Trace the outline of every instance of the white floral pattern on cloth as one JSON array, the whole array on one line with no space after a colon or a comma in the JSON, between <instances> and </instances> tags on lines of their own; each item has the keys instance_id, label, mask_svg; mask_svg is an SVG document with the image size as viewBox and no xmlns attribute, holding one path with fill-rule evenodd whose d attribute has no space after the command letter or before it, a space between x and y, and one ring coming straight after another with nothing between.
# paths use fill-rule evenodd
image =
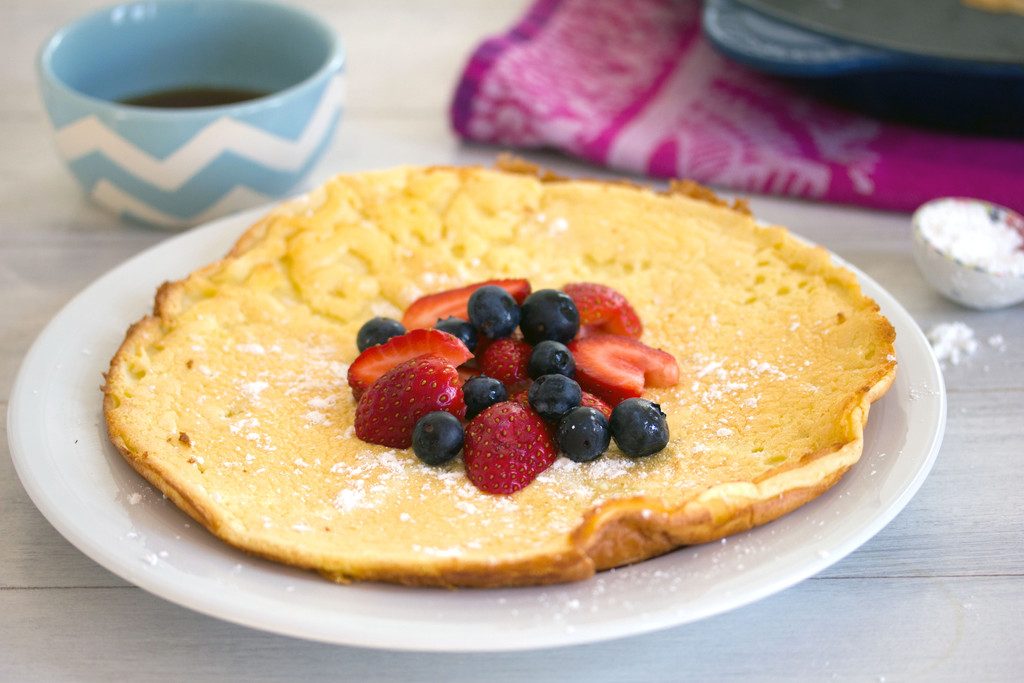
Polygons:
<instances>
[{"instance_id":1,"label":"white floral pattern on cloth","mask_svg":"<svg viewBox=\"0 0 1024 683\"><path fill-rule=\"evenodd\" d=\"M598 3L588 0L539 0L509 32L485 41L470 58L452 104L453 127L466 138L504 146L551 147L618 169L664 177L685 177L742 191L789 195L907 211L938 195L970 195L1024 210L1024 143L1012 140L969 138L884 123L813 100L781 82L724 59L701 37L697 0L628 0Z\"/></svg>"}]
</instances>

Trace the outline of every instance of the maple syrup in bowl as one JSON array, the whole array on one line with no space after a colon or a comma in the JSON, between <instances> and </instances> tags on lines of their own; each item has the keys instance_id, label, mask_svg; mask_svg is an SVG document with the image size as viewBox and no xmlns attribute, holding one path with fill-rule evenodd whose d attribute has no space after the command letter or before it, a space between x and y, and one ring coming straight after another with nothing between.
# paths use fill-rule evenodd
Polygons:
<instances>
[{"instance_id":1,"label":"maple syrup in bowl","mask_svg":"<svg viewBox=\"0 0 1024 683\"><path fill-rule=\"evenodd\" d=\"M120 103L130 106L173 109L218 106L241 103L267 96L270 92L241 88L192 86L159 90L121 99Z\"/></svg>"}]
</instances>

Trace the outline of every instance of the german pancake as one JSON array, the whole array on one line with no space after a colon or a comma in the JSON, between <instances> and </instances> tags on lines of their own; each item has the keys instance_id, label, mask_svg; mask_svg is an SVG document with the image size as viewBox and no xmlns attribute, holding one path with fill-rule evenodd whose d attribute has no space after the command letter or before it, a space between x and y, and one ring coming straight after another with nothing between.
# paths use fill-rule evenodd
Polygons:
<instances>
[{"instance_id":1,"label":"german pancake","mask_svg":"<svg viewBox=\"0 0 1024 683\"><path fill-rule=\"evenodd\" d=\"M158 290L154 311L131 327L106 376L104 406L110 440L137 471L213 534L247 553L314 570L336 581L369 580L436 586L512 586L585 579L596 571L646 559L682 545L711 541L770 521L823 493L859 460L870 403L884 395L896 374L892 327L850 273L819 248L808 246L780 227L760 226L739 204L730 207L699 186L680 182L663 193L628 184L564 179L509 161L501 168L410 167L338 176L307 195L276 208L242 235L230 255ZM365 443L354 436L355 403L345 381L360 326L372 316L396 316L421 295L486 279L526 277L537 289L572 282L603 282L624 293L644 321L643 342L671 353L680 364L680 384L644 393L667 413L671 439L664 451L639 460L612 449L591 464L559 459L527 487L510 496L488 495L472 486L459 460L438 468L425 465L410 451Z\"/></svg>"}]
</instances>

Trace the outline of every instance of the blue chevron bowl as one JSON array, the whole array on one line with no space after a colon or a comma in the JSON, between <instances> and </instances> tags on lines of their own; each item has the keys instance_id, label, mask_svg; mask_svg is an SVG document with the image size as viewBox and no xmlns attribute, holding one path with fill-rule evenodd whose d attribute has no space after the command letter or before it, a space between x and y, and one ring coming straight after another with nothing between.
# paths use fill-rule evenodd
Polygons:
<instances>
[{"instance_id":1,"label":"blue chevron bowl","mask_svg":"<svg viewBox=\"0 0 1024 683\"><path fill-rule=\"evenodd\" d=\"M42 47L37 64L42 98L54 130L58 151L91 200L129 220L166 227L186 227L287 194L304 178L327 149L342 112L344 54L338 37L324 24L306 12L263 0L149 0L113 6L85 17L58 30ZM152 92L195 87L243 89L271 94L235 104L174 109L127 105L120 101Z\"/></svg>"}]
</instances>

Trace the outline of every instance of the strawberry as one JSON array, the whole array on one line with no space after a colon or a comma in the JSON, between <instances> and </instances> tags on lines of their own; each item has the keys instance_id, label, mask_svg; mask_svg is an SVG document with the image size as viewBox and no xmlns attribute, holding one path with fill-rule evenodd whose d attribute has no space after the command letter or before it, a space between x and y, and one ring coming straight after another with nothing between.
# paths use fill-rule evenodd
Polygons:
<instances>
[{"instance_id":1,"label":"strawberry","mask_svg":"<svg viewBox=\"0 0 1024 683\"><path fill-rule=\"evenodd\" d=\"M588 407L596 409L603 414L606 419L610 419L611 415L612 409L609 405L596 396L588 392L583 391L580 405L583 407Z\"/></svg>"},{"instance_id":2,"label":"strawberry","mask_svg":"<svg viewBox=\"0 0 1024 683\"><path fill-rule=\"evenodd\" d=\"M479 360L480 367L484 374L499 380L510 389L521 383L530 381L527 368L532 351L531 347L521 340L511 338L497 339L487 347Z\"/></svg>"},{"instance_id":3,"label":"strawberry","mask_svg":"<svg viewBox=\"0 0 1024 683\"><path fill-rule=\"evenodd\" d=\"M507 290L520 305L531 292L530 283L524 279L505 279L503 280L491 280L421 297L413 302L405 312L401 322L407 329L426 328L432 327L438 320L452 316L469 321L467 306L470 296L478 289L487 285L495 285Z\"/></svg>"},{"instance_id":4,"label":"strawberry","mask_svg":"<svg viewBox=\"0 0 1024 683\"><path fill-rule=\"evenodd\" d=\"M360 399L356 409L355 422L355 434L364 441L394 448L407 448L411 446L413 429L420 418L433 411L446 411L461 419L466 412L458 372L454 366L441 357L426 355L407 360L386 372L367 389Z\"/></svg>"},{"instance_id":5,"label":"strawberry","mask_svg":"<svg viewBox=\"0 0 1024 683\"><path fill-rule=\"evenodd\" d=\"M456 367L474 356L459 339L447 333L431 329L424 330L420 329L392 338L383 344L371 347L362 352L350 366L348 370L348 383L357 399L381 376L404 361L423 355L431 354L442 358Z\"/></svg>"},{"instance_id":6,"label":"strawberry","mask_svg":"<svg viewBox=\"0 0 1024 683\"><path fill-rule=\"evenodd\" d=\"M581 336L587 336L592 333L597 332L627 336L633 338L639 338L642 333L642 324L640 318L624 296L615 290L604 285L591 283L566 284L562 290L572 298L580 313Z\"/></svg>"},{"instance_id":7,"label":"strawberry","mask_svg":"<svg viewBox=\"0 0 1024 683\"><path fill-rule=\"evenodd\" d=\"M506 401L491 406L470 421L466 428L463 455L467 474L471 482L484 492L495 494L511 494L525 487L556 460L558 451L551 437L548 426L540 416L516 402Z\"/></svg>"},{"instance_id":8,"label":"strawberry","mask_svg":"<svg viewBox=\"0 0 1024 683\"><path fill-rule=\"evenodd\" d=\"M575 379L585 391L591 392L614 408L620 402L628 398L641 396L645 386L666 387L675 385L679 378L678 366L673 356L663 351L652 348L634 339L622 336L607 334L597 334L573 341L569 346L576 362Z\"/></svg>"}]
</instances>

